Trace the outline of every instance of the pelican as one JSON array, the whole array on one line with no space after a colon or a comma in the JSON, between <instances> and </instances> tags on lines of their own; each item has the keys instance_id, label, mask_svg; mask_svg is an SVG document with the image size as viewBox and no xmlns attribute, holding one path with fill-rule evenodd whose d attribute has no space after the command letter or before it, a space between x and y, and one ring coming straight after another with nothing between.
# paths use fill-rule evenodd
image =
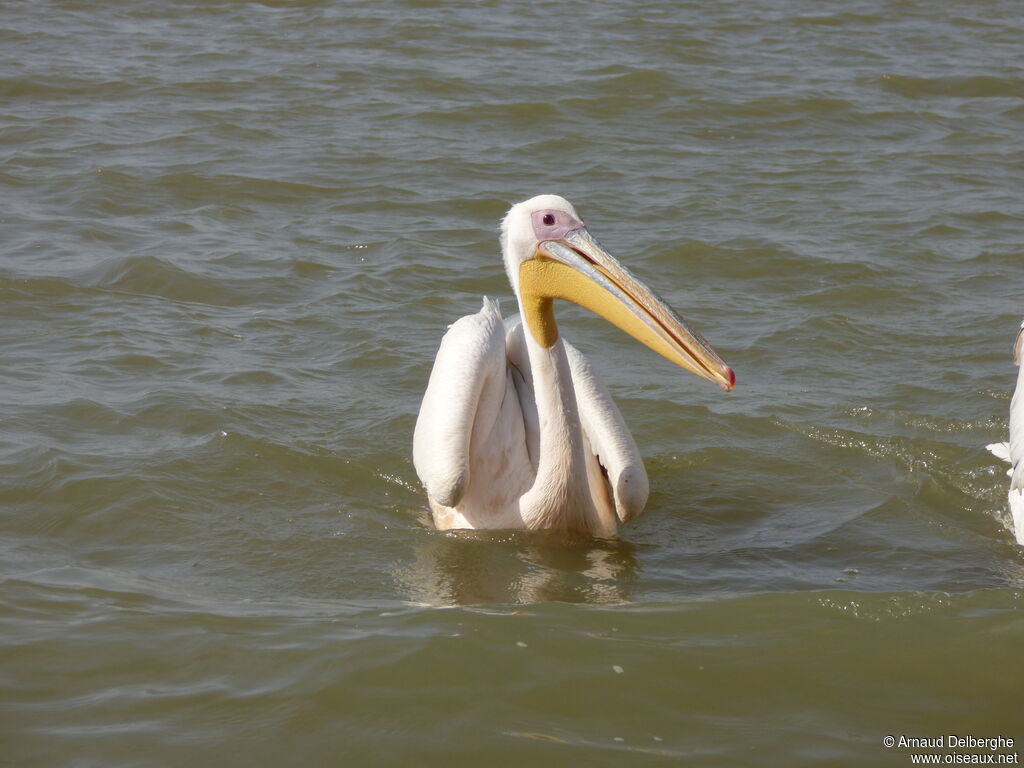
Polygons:
<instances>
[{"instance_id":1,"label":"pelican","mask_svg":"<svg viewBox=\"0 0 1024 768\"><path fill-rule=\"evenodd\" d=\"M986 447L997 457L1011 464L1008 474L1011 478L1008 502L1017 543L1024 546L1024 460L1024 383L1024 369L1021 365L1022 344L1024 344L1024 322L1022 322L1013 346L1013 363L1018 366L1018 375L1015 391L1011 401L1009 420L1009 441L991 444Z\"/></svg>"},{"instance_id":2,"label":"pelican","mask_svg":"<svg viewBox=\"0 0 1024 768\"><path fill-rule=\"evenodd\" d=\"M521 314L503 321L497 302L485 297L480 312L457 319L442 338L416 423L413 450L415 469L426 490L433 520L438 529L549 529L565 533L614 538L619 525L641 514L648 497L648 479L637 446L610 394L582 354L562 338L553 313L553 299L568 300L591 310L679 366L730 391L735 383L734 373L689 324L596 242L570 203L557 195L541 195L512 206L502 222L500 236L505 265Z\"/></svg>"}]
</instances>

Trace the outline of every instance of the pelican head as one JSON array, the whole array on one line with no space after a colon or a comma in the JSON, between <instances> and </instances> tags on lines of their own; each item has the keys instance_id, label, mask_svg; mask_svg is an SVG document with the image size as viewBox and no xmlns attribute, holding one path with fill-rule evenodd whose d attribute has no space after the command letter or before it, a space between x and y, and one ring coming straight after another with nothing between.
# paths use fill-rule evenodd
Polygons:
<instances>
[{"instance_id":1,"label":"pelican head","mask_svg":"<svg viewBox=\"0 0 1024 768\"><path fill-rule=\"evenodd\" d=\"M502 222L501 239L506 268L519 301L522 315L533 341L549 350L559 339L553 312L553 299L567 300L593 311L677 365L729 391L735 384L735 375L698 332L602 247L589 232L570 203L557 195L542 195L514 205Z\"/></svg>"}]
</instances>

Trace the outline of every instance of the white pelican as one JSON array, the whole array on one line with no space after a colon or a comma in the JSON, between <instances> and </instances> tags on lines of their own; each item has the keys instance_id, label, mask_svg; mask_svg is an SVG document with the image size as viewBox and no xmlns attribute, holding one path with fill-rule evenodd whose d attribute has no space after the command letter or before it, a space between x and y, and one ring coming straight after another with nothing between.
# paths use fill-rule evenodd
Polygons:
<instances>
[{"instance_id":1,"label":"white pelican","mask_svg":"<svg viewBox=\"0 0 1024 768\"><path fill-rule=\"evenodd\" d=\"M453 323L442 340L418 417L414 437L414 464L425 489L437 529L544 529L613 538L618 526L641 513L648 497L648 481L639 451L616 405L582 354L562 339L553 314L553 299L572 301L600 315L669 360L728 391L735 385L734 373L693 328L595 241L569 202L555 195L542 195L512 206L501 225L501 242L506 269L519 305L520 315L503 322L497 303L484 297L482 309Z\"/></svg>"},{"instance_id":2,"label":"white pelican","mask_svg":"<svg viewBox=\"0 0 1024 768\"><path fill-rule=\"evenodd\" d=\"M1015 391L1011 401L1009 421L1009 441L1004 443L996 443L986 446L994 455L1010 463L1011 467L1008 473L1011 478L1008 502L1017 543L1024 546L1024 492L1024 416L1024 369L1021 365L1022 344L1024 344L1024 322L1022 322L1013 346L1013 363L1019 367Z\"/></svg>"}]
</instances>

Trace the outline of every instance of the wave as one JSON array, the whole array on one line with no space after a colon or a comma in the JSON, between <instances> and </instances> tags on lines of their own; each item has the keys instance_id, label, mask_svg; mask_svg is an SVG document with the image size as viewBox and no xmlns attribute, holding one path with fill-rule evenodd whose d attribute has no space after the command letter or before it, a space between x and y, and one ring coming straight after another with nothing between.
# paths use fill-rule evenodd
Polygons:
<instances>
[{"instance_id":1,"label":"wave","mask_svg":"<svg viewBox=\"0 0 1024 768\"><path fill-rule=\"evenodd\" d=\"M1024 79L986 75L964 76L925 77L894 74L884 74L878 81L884 90L904 96L917 98L938 96L956 98L1024 98Z\"/></svg>"}]
</instances>

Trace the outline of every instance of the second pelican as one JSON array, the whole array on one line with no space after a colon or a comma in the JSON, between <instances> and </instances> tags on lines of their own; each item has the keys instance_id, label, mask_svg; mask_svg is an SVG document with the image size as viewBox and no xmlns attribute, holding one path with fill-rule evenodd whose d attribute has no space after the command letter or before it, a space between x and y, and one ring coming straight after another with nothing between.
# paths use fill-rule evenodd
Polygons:
<instances>
[{"instance_id":1,"label":"second pelican","mask_svg":"<svg viewBox=\"0 0 1024 768\"><path fill-rule=\"evenodd\" d=\"M581 353L562 339L553 314L553 299L568 300L590 309L677 365L730 391L735 383L734 373L692 327L597 243L566 199L544 194L513 206L501 224L501 242L505 264L521 314L503 322L497 303L485 297L481 311L457 320L443 337L423 400L414 433L414 464L427 492L435 526L440 529L544 529L613 538L619 525L641 513L648 498L648 480L639 451L614 402Z\"/></svg>"},{"instance_id":2,"label":"second pelican","mask_svg":"<svg viewBox=\"0 0 1024 768\"><path fill-rule=\"evenodd\" d=\"M1017 543L1024 546L1024 365L1021 365L1024 342L1024 322L1022 322L1014 342L1012 355L1014 364L1018 366L1018 377L1014 393L1012 397L1009 419L1009 438L1008 442L989 444L988 449L996 456L1011 464L1008 474L1011 478L1008 496L1008 505L1012 521L1012 526Z\"/></svg>"}]
</instances>

